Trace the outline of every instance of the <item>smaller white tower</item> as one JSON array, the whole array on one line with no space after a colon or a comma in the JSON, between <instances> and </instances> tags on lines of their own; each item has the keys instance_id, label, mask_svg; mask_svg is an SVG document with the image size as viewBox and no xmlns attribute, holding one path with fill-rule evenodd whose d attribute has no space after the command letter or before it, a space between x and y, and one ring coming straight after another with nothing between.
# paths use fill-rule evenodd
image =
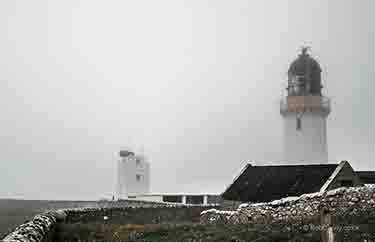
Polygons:
<instances>
[{"instance_id":1,"label":"smaller white tower","mask_svg":"<svg viewBox=\"0 0 375 242\"><path fill-rule=\"evenodd\" d=\"M322 95L321 90L321 69L317 61L310 57L307 52L307 47L303 47L301 53L298 57L290 66L288 72L288 79L287 96L282 98L280 105L280 112L283 117L284 123L284 161L290 164L296 164L327 163L328 159L327 134L326 121L327 117L330 112L330 100Z\"/></svg>"},{"instance_id":2,"label":"smaller white tower","mask_svg":"<svg viewBox=\"0 0 375 242\"><path fill-rule=\"evenodd\" d=\"M119 151L120 159L118 162L117 187L117 195L119 199L127 199L132 196L149 193L150 187L150 164L146 161L144 156L136 155L132 152L125 150Z\"/></svg>"}]
</instances>

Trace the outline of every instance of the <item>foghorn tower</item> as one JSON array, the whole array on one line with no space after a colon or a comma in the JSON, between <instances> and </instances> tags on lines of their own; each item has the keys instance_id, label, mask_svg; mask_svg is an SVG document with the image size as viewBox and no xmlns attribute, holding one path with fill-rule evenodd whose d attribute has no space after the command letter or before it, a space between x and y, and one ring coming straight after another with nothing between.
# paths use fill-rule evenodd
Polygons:
<instances>
[{"instance_id":1,"label":"foghorn tower","mask_svg":"<svg viewBox=\"0 0 375 242\"><path fill-rule=\"evenodd\" d=\"M308 47L303 47L301 53L296 60L291 63L288 72L288 78L287 95L282 98L280 105L280 112L283 117L284 127L284 162L291 164L301 164L324 163L328 162L327 132L326 121L327 117L330 112L330 100L322 95L321 74L321 68L317 61L308 55Z\"/></svg>"}]
</instances>

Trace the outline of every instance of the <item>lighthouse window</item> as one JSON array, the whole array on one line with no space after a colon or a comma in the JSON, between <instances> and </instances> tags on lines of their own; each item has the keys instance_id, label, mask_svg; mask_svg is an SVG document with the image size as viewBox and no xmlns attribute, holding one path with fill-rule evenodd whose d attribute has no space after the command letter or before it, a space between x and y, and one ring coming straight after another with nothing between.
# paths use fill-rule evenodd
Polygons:
<instances>
[{"instance_id":1,"label":"lighthouse window","mask_svg":"<svg viewBox=\"0 0 375 242\"><path fill-rule=\"evenodd\" d=\"M298 117L296 120L296 128L297 130L301 130L302 123L301 122L301 118Z\"/></svg>"},{"instance_id":2,"label":"lighthouse window","mask_svg":"<svg viewBox=\"0 0 375 242\"><path fill-rule=\"evenodd\" d=\"M141 179L141 175L140 174L136 174L136 181L139 182L140 182Z\"/></svg>"}]
</instances>

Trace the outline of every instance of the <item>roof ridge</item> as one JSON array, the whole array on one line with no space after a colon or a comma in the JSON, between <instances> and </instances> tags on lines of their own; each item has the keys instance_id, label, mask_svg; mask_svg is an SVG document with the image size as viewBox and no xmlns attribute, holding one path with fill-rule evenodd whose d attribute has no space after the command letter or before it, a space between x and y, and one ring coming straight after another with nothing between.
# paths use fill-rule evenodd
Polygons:
<instances>
[{"instance_id":1,"label":"roof ridge","mask_svg":"<svg viewBox=\"0 0 375 242\"><path fill-rule=\"evenodd\" d=\"M340 164L282 164L280 165L252 165L252 167L298 167L315 166L337 166Z\"/></svg>"}]
</instances>

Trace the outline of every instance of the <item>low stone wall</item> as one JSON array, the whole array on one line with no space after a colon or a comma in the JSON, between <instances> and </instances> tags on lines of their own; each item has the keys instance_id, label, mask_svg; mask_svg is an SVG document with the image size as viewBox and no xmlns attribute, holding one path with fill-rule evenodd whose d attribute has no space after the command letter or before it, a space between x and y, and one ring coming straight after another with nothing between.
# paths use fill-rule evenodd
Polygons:
<instances>
[{"instance_id":1,"label":"low stone wall","mask_svg":"<svg viewBox=\"0 0 375 242\"><path fill-rule=\"evenodd\" d=\"M114 207L115 202L109 202L104 206L92 208L73 208L44 213L36 216L30 221L22 224L4 238L4 242L18 241L37 242L45 242L50 240L56 226L61 222L65 224L85 223L102 224L155 224L170 223L174 224L183 223L220 224L239 225L237 224L253 225L250 227L263 226L267 229L296 233L317 233L319 228L322 224L322 218L329 218L325 225L332 227L339 225L345 228L357 229L358 232L351 235L362 239L364 234L371 234L375 227L375 186L369 187L341 188L323 193L306 194L299 197L290 197L268 203L248 204L241 204L237 210L228 211L218 210L219 207L188 206L159 203L132 201L122 201L128 204L124 207ZM352 223L356 223L357 227L347 227ZM347 233L341 233L343 238Z\"/></svg>"},{"instance_id":2,"label":"low stone wall","mask_svg":"<svg viewBox=\"0 0 375 242\"><path fill-rule=\"evenodd\" d=\"M12 231L19 225L23 223L27 220L31 220L35 215L43 213L47 211L51 211L63 209L73 209L94 208L98 209L105 208L112 208L135 207L146 207L165 206L166 204L152 202L142 201L127 200L115 201L71 201L67 200L63 201L43 200L22 200L0 199L0 240Z\"/></svg>"},{"instance_id":3,"label":"low stone wall","mask_svg":"<svg viewBox=\"0 0 375 242\"><path fill-rule=\"evenodd\" d=\"M35 216L32 220L24 223L19 226L12 232L6 236L3 240L3 242L43 242L50 241L50 238L53 237L53 230L58 222L64 221L66 217L66 213L61 210L60 211L48 212Z\"/></svg>"},{"instance_id":4,"label":"low stone wall","mask_svg":"<svg viewBox=\"0 0 375 242\"><path fill-rule=\"evenodd\" d=\"M142 208L136 207L112 208L90 209L85 209L65 210L67 217L65 223L102 223L125 224L149 224L172 223L198 223L200 220L200 213L206 209L219 208L216 206L171 206L165 205L158 205L143 207Z\"/></svg>"},{"instance_id":5,"label":"low stone wall","mask_svg":"<svg viewBox=\"0 0 375 242\"><path fill-rule=\"evenodd\" d=\"M44 233L47 230L51 232L50 226L54 227L55 223L56 224L54 220L59 221L58 213L64 213L64 221L66 216L65 210L81 210L86 208L95 209L103 209L131 207L135 208L140 207L154 207L167 206L163 204L151 202L135 201L124 200L120 201L64 201L32 200L5 200L0 200L0 219L4 219L0 225L0 235L0 239L7 238L8 241L19 237L27 231L27 233L36 234L36 238L40 238L40 233ZM47 227L43 225L45 222L48 226ZM13 221L6 222L10 219ZM36 229L39 225L40 229ZM49 222L51 219L52 223Z\"/></svg>"},{"instance_id":6,"label":"low stone wall","mask_svg":"<svg viewBox=\"0 0 375 242\"><path fill-rule=\"evenodd\" d=\"M231 211L222 211L214 209L203 211L201 214L201 223L206 224L267 224L277 226L286 230L305 231L314 228L313 224L320 224L320 218L322 212L331 214L335 221L354 221L350 218L362 218L362 222L366 223L366 221L375 220L375 186L368 187L340 188L322 193L305 194L299 197L289 197L271 202L267 203L249 204L241 204L237 210Z\"/></svg>"},{"instance_id":7,"label":"low stone wall","mask_svg":"<svg viewBox=\"0 0 375 242\"><path fill-rule=\"evenodd\" d=\"M34 206L32 211L37 212L36 208L44 211L49 210L49 212L41 212L26 222L17 227L2 240L5 242L15 241L40 242L44 242L49 241L50 236L53 235L55 228L59 222L71 224L78 223L99 223L136 224L169 223L186 223L199 222L201 212L209 208L217 208L217 206L181 205L143 201L126 200L120 201L42 201L42 205L37 204L36 201L19 201L19 203L30 203ZM20 206L25 209L26 206Z\"/></svg>"}]
</instances>

